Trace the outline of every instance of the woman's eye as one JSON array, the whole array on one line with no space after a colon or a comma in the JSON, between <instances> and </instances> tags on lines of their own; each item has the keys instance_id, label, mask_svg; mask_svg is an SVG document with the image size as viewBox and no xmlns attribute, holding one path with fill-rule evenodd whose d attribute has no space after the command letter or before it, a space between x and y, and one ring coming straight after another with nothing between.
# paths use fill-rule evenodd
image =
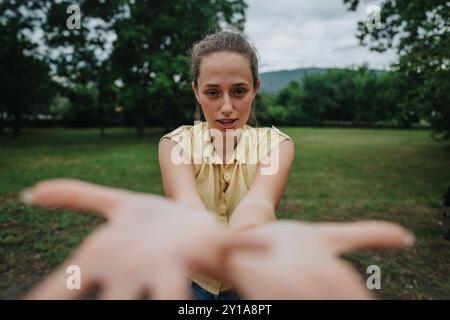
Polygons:
<instances>
[{"instance_id":1,"label":"woman's eye","mask_svg":"<svg viewBox=\"0 0 450 320\"><path fill-rule=\"evenodd\" d=\"M218 96L218 92L214 90L208 90L207 92L206 90L206 95L211 97L215 97Z\"/></svg>"},{"instance_id":2,"label":"woman's eye","mask_svg":"<svg viewBox=\"0 0 450 320\"><path fill-rule=\"evenodd\" d=\"M247 90L243 89L236 89L234 92L235 95L240 96L244 96L247 92Z\"/></svg>"}]
</instances>

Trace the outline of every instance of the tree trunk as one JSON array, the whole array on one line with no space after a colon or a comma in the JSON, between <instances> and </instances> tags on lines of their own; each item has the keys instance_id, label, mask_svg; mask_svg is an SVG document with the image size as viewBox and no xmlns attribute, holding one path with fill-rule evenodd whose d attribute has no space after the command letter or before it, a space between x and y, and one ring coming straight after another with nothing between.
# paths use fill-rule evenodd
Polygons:
<instances>
[{"instance_id":1,"label":"tree trunk","mask_svg":"<svg viewBox=\"0 0 450 320\"><path fill-rule=\"evenodd\" d=\"M175 125L175 118L176 114L175 112L179 109L175 107L174 109L173 109L168 106L166 106L163 108L164 116L163 123L165 132L168 132L174 129Z\"/></svg>"},{"instance_id":2,"label":"tree trunk","mask_svg":"<svg viewBox=\"0 0 450 320\"><path fill-rule=\"evenodd\" d=\"M5 128L4 111L2 107L0 110L0 135L3 135L4 133Z\"/></svg>"},{"instance_id":3,"label":"tree trunk","mask_svg":"<svg viewBox=\"0 0 450 320\"><path fill-rule=\"evenodd\" d=\"M105 114L103 106L101 106L100 109L100 114L99 112L100 120L100 129L101 137L105 137L105 131L104 122L105 122L104 120Z\"/></svg>"},{"instance_id":4,"label":"tree trunk","mask_svg":"<svg viewBox=\"0 0 450 320\"><path fill-rule=\"evenodd\" d=\"M19 134L20 134L22 118L22 114L21 114L20 110L16 110L18 111L14 114L13 135L14 138L18 138Z\"/></svg>"},{"instance_id":5,"label":"tree trunk","mask_svg":"<svg viewBox=\"0 0 450 320\"><path fill-rule=\"evenodd\" d=\"M100 131L101 135L101 137L105 137L105 129L103 123L101 123Z\"/></svg>"},{"instance_id":6,"label":"tree trunk","mask_svg":"<svg viewBox=\"0 0 450 320\"><path fill-rule=\"evenodd\" d=\"M142 117L137 117L136 121L136 125L137 135L139 138L143 138L144 137L145 125L145 118L141 116Z\"/></svg>"}]
</instances>

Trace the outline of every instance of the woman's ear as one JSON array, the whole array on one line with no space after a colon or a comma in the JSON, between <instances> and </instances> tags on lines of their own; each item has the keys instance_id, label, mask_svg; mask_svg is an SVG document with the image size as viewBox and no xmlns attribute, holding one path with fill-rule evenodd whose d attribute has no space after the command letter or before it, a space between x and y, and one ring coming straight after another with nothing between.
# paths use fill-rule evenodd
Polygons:
<instances>
[{"instance_id":1,"label":"woman's ear","mask_svg":"<svg viewBox=\"0 0 450 320\"><path fill-rule=\"evenodd\" d=\"M256 96L257 92L258 91L260 87L261 81L258 79L256 82L256 83L254 87L254 96Z\"/></svg>"}]
</instances>

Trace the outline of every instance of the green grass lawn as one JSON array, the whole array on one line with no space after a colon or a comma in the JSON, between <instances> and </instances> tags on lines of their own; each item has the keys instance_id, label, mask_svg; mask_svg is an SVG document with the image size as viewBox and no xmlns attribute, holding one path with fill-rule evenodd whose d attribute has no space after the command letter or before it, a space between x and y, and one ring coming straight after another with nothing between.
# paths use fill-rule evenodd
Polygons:
<instances>
[{"instance_id":1,"label":"green grass lawn","mask_svg":"<svg viewBox=\"0 0 450 320\"><path fill-rule=\"evenodd\" d=\"M296 154L287 187L278 211L278 217L311 221L351 221L365 219L382 219L400 223L413 231L417 238L415 247L401 251L363 252L345 256L359 269L363 277L367 279L366 268L374 263L381 267L381 289L375 293L382 299L450 299L450 242L443 237L447 227L443 219L442 196L450 185L450 142L434 142L427 130L395 130L287 128L282 130L294 138ZM10 135L0 136L0 299L18 298L55 266L70 254L83 238L102 222L101 218L68 211L28 208L17 201L17 195L23 189L43 179L62 177L78 178L96 183L133 190L163 194L157 158L157 143L163 131L149 128L146 139L137 139L132 129L109 129L106 137L100 138L98 130L50 129L25 130L19 140L13 141Z\"/></svg>"}]
</instances>

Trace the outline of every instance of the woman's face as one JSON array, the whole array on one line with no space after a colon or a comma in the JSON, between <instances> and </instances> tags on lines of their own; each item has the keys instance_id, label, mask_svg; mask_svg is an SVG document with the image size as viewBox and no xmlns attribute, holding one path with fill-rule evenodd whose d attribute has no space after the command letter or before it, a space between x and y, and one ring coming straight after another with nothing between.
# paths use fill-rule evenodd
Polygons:
<instances>
[{"instance_id":1,"label":"woman's face","mask_svg":"<svg viewBox=\"0 0 450 320\"><path fill-rule=\"evenodd\" d=\"M224 131L230 129L235 129L242 128L247 122L249 118L252 103L259 87L260 81L257 81L256 87L253 86L253 79L250 67L249 59L240 54L231 52L216 52L202 58L199 76L197 80L198 88L193 81L192 87L206 119L210 127Z\"/></svg>"}]
</instances>

